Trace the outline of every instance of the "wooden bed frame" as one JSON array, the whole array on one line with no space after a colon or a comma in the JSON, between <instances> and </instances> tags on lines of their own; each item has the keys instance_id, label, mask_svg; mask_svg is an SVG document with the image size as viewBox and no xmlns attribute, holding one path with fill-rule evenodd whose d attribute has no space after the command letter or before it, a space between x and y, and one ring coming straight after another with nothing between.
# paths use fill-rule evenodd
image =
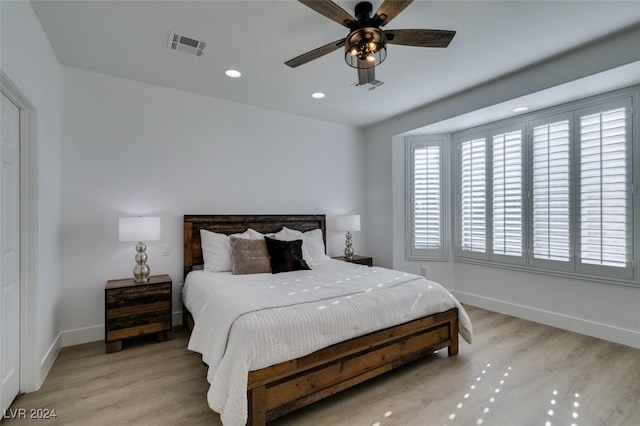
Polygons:
<instances>
[{"instance_id":1,"label":"wooden bed frame","mask_svg":"<svg viewBox=\"0 0 640 426\"><path fill-rule=\"evenodd\" d=\"M287 361L249 373L247 388L248 400L248 425L262 425L281 416L432 353L446 347L450 356L458 354L458 309L451 309L336 344L303 357ZM305 231L320 228L326 243L326 224L324 215L184 215L184 274L201 267L203 263L200 235L201 228L227 234L243 232L249 227L263 233L277 232L283 227ZM185 307L184 312L184 322L189 329L193 328L193 318Z\"/></svg>"}]
</instances>

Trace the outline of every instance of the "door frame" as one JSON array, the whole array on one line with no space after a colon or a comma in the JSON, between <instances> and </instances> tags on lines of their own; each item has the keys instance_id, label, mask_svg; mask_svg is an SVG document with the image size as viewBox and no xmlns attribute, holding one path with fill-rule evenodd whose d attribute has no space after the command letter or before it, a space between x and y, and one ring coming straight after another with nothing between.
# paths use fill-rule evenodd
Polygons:
<instances>
[{"instance_id":1,"label":"door frame","mask_svg":"<svg viewBox=\"0 0 640 426\"><path fill-rule=\"evenodd\" d=\"M39 349L38 344L39 334L38 330L37 301L38 280L37 269L37 230L37 121L37 111L35 107L1 69L0 72L0 91L19 108L20 114L20 271L20 392L30 392L39 389L41 382L40 362L38 358Z\"/></svg>"}]
</instances>

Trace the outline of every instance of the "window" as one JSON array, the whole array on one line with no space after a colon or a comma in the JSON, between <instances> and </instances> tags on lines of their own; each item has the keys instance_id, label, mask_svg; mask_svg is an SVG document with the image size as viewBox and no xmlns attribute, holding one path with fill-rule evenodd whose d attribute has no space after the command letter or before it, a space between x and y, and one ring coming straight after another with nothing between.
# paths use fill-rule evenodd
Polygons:
<instances>
[{"instance_id":1,"label":"window","mask_svg":"<svg viewBox=\"0 0 640 426\"><path fill-rule=\"evenodd\" d=\"M523 142L524 126L519 125L487 132L473 133L460 139L459 156L459 247L460 255L468 258L498 260L509 263L522 263L524 255L523 222L523 164Z\"/></svg>"},{"instance_id":2,"label":"window","mask_svg":"<svg viewBox=\"0 0 640 426\"><path fill-rule=\"evenodd\" d=\"M481 138L463 141L461 147L461 161L460 165L461 175L461 188L460 192L461 206L461 249L467 252L486 253L486 138Z\"/></svg>"},{"instance_id":3,"label":"window","mask_svg":"<svg viewBox=\"0 0 640 426\"><path fill-rule=\"evenodd\" d=\"M608 269L607 273L622 276L629 276L631 235L629 224L631 216L629 208L630 188L628 184L630 172L628 157L630 153L627 118L629 107L610 104L579 111L580 196L580 238L579 255L580 269L586 272L594 272L593 265L598 265L602 269Z\"/></svg>"},{"instance_id":4,"label":"window","mask_svg":"<svg viewBox=\"0 0 640 426\"><path fill-rule=\"evenodd\" d=\"M508 256L514 259L521 259L523 254L523 220L522 197L523 193L522 182L522 146L523 130L500 131L492 136L492 223L492 255Z\"/></svg>"},{"instance_id":5,"label":"window","mask_svg":"<svg viewBox=\"0 0 640 426\"><path fill-rule=\"evenodd\" d=\"M458 258L522 266L526 268L627 280L633 279L634 245L633 241L632 146L632 96L607 102L580 102L584 107L553 114L531 114L519 123L502 122L455 134L458 168L455 174L457 192L456 217L456 253Z\"/></svg>"},{"instance_id":6,"label":"window","mask_svg":"<svg viewBox=\"0 0 640 426\"><path fill-rule=\"evenodd\" d=\"M532 264L552 269L569 270L571 257L570 244L570 145L570 119L565 115L542 119L532 122L532 179L533 229Z\"/></svg>"},{"instance_id":7,"label":"window","mask_svg":"<svg viewBox=\"0 0 640 426\"><path fill-rule=\"evenodd\" d=\"M407 235L409 243L407 253L407 259L445 259L447 254L446 250L445 217L445 200L443 196L444 181L443 162L445 154L444 147L445 139L440 138L432 139L424 139L416 138L408 140L408 165L407 186L409 190L408 220Z\"/></svg>"}]
</instances>

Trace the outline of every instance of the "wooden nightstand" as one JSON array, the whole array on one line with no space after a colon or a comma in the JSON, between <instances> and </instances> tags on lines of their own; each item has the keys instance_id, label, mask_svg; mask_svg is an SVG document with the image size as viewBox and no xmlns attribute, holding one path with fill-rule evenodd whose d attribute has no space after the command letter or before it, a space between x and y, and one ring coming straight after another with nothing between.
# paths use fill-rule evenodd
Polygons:
<instances>
[{"instance_id":1,"label":"wooden nightstand","mask_svg":"<svg viewBox=\"0 0 640 426\"><path fill-rule=\"evenodd\" d=\"M122 340L149 334L157 334L159 341L166 341L172 326L172 281L169 275L150 276L148 281L144 283L136 283L133 278L107 281L105 288L105 332L106 354L122 350Z\"/></svg>"},{"instance_id":2,"label":"wooden nightstand","mask_svg":"<svg viewBox=\"0 0 640 426\"><path fill-rule=\"evenodd\" d=\"M358 255L354 255L351 259L347 259L345 256L333 257L331 258L333 259L352 263L357 264L365 265L371 267L372 267L372 257L362 256Z\"/></svg>"}]
</instances>

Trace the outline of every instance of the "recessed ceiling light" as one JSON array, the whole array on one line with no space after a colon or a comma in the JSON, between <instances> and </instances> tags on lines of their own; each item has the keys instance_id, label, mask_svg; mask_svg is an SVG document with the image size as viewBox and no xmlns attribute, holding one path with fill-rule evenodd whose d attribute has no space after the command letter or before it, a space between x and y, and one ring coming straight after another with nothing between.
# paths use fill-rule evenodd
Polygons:
<instances>
[{"instance_id":1,"label":"recessed ceiling light","mask_svg":"<svg viewBox=\"0 0 640 426\"><path fill-rule=\"evenodd\" d=\"M236 70L230 69L225 71L225 75L230 78L240 78L242 74L238 71Z\"/></svg>"},{"instance_id":2,"label":"recessed ceiling light","mask_svg":"<svg viewBox=\"0 0 640 426\"><path fill-rule=\"evenodd\" d=\"M528 110L530 108L526 106L520 106L513 109L512 112L517 113L524 112Z\"/></svg>"},{"instance_id":3,"label":"recessed ceiling light","mask_svg":"<svg viewBox=\"0 0 640 426\"><path fill-rule=\"evenodd\" d=\"M314 99L323 99L325 96L325 94L321 92L316 92L311 95Z\"/></svg>"}]
</instances>

